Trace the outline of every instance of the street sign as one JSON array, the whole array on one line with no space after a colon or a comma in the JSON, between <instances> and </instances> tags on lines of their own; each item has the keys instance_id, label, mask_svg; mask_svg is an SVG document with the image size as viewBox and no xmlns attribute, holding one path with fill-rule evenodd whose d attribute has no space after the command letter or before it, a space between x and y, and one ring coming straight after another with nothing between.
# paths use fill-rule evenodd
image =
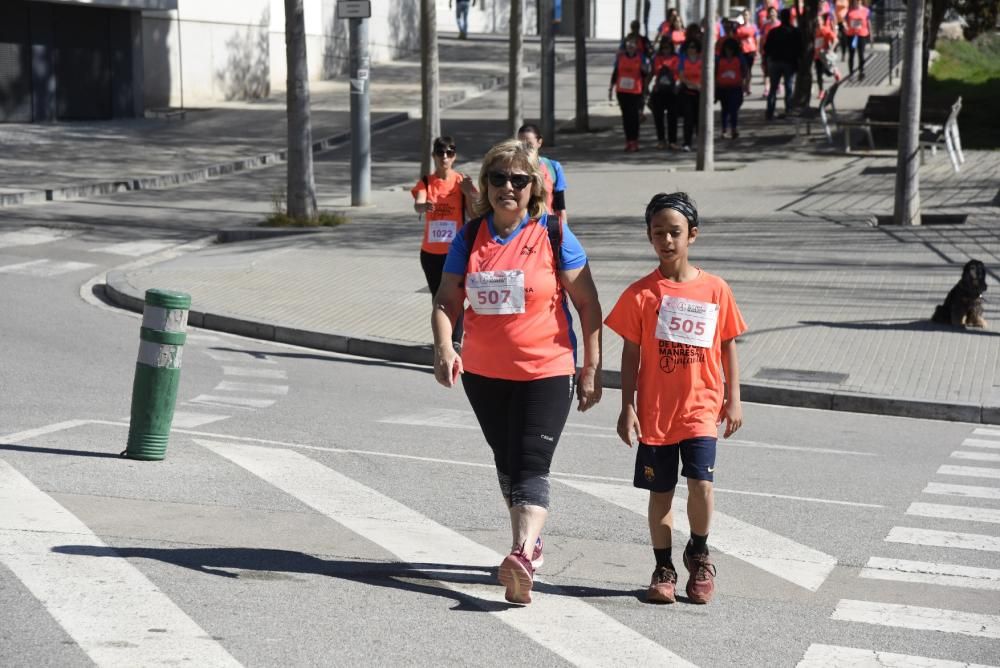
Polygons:
<instances>
[{"instance_id":1,"label":"street sign","mask_svg":"<svg viewBox=\"0 0 1000 668\"><path fill-rule=\"evenodd\" d=\"M344 18L371 18L371 4L370 0L338 0L337 5L337 18L343 19Z\"/></svg>"}]
</instances>

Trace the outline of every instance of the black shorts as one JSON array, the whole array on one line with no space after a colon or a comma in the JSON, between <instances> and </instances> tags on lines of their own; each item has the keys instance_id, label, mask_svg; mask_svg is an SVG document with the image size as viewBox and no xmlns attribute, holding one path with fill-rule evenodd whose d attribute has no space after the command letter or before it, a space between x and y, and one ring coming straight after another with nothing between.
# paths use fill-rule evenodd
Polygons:
<instances>
[{"instance_id":1,"label":"black shorts","mask_svg":"<svg viewBox=\"0 0 1000 668\"><path fill-rule=\"evenodd\" d=\"M677 444L653 446L640 443L637 449L634 478L634 487L641 488L660 493L670 492L676 487L678 479L678 458L683 463L680 474L687 478L712 482L714 478L717 439L713 437L699 437L684 440Z\"/></svg>"}]
</instances>

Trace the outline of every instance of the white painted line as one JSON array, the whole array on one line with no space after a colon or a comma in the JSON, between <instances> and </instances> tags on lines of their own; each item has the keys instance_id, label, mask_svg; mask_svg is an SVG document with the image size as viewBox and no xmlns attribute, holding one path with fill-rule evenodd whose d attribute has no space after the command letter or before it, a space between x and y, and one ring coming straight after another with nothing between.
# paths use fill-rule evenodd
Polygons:
<instances>
[{"instance_id":1,"label":"white painted line","mask_svg":"<svg viewBox=\"0 0 1000 668\"><path fill-rule=\"evenodd\" d=\"M971 477L979 477L996 479L1000 479L1000 468L974 467L943 465L936 471L940 475L947 475Z\"/></svg>"},{"instance_id":2,"label":"white painted line","mask_svg":"<svg viewBox=\"0 0 1000 668\"><path fill-rule=\"evenodd\" d=\"M841 505L853 507L880 508L884 508L884 505L867 503L798 496L772 493L736 490L714 487L715 493L726 493L782 499L836 505ZM624 482L631 482L630 478Z\"/></svg>"},{"instance_id":3,"label":"white painted line","mask_svg":"<svg viewBox=\"0 0 1000 668\"><path fill-rule=\"evenodd\" d=\"M948 484L931 482L924 489L922 493L969 498L1000 499L1000 488Z\"/></svg>"},{"instance_id":4,"label":"white painted line","mask_svg":"<svg viewBox=\"0 0 1000 668\"><path fill-rule=\"evenodd\" d=\"M172 428L193 428L226 419L230 417L229 415L219 415L175 410L172 423Z\"/></svg>"},{"instance_id":5,"label":"white painted line","mask_svg":"<svg viewBox=\"0 0 1000 668\"><path fill-rule=\"evenodd\" d=\"M182 657L194 666L237 666L241 665L137 569L112 551L84 524L7 463L0 459L0 506L5 510L0 517L0 560L44 606L47 611L97 665L112 667L162 665L167 657Z\"/></svg>"},{"instance_id":6,"label":"white painted line","mask_svg":"<svg viewBox=\"0 0 1000 668\"><path fill-rule=\"evenodd\" d=\"M477 565L490 570L502 560L501 555L426 517L406 506L294 451L231 444L196 439L199 444L236 464L410 564ZM571 663L594 665L692 665L673 653L574 596L548 592L533 594L533 604L522 608L504 606L502 588L492 584L441 580L440 584L493 608L499 603L505 608L489 613ZM437 575L432 567L421 570L433 577ZM482 580L493 578L485 573Z\"/></svg>"},{"instance_id":7,"label":"white painted line","mask_svg":"<svg viewBox=\"0 0 1000 668\"><path fill-rule=\"evenodd\" d=\"M287 372L282 369L266 369L249 367L223 366L223 373L228 376L260 378L277 379L282 380L287 379Z\"/></svg>"},{"instance_id":8,"label":"white painted line","mask_svg":"<svg viewBox=\"0 0 1000 668\"><path fill-rule=\"evenodd\" d=\"M979 428L975 428L973 432L976 435L983 435L1000 437L1000 429L992 428L981 427Z\"/></svg>"},{"instance_id":9,"label":"white painted line","mask_svg":"<svg viewBox=\"0 0 1000 668\"><path fill-rule=\"evenodd\" d=\"M0 266L0 273L5 273L33 277L51 277L80 270L94 266L93 264L69 261L57 261L42 259L15 264Z\"/></svg>"},{"instance_id":10,"label":"white painted line","mask_svg":"<svg viewBox=\"0 0 1000 668\"><path fill-rule=\"evenodd\" d=\"M859 576L865 578L977 589L1000 591L1000 570L996 569L970 567L961 565L933 563L875 557L871 557Z\"/></svg>"},{"instance_id":11,"label":"white painted line","mask_svg":"<svg viewBox=\"0 0 1000 668\"><path fill-rule=\"evenodd\" d=\"M0 233L0 248L18 246L26 246L44 244L73 236L76 232L38 227L30 227L23 230Z\"/></svg>"},{"instance_id":12,"label":"white painted line","mask_svg":"<svg viewBox=\"0 0 1000 668\"><path fill-rule=\"evenodd\" d=\"M274 404L276 400L270 399L266 399L231 396L205 395L204 394L196 397L184 403L215 405L232 406L247 408L266 408Z\"/></svg>"},{"instance_id":13,"label":"white painted line","mask_svg":"<svg viewBox=\"0 0 1000 668\"><path fill-rule=\"evenodd\" d=\"M950 456L952 458L967 460L989 462L1000 462L1000 454L985 452L959 451L953 451Z\"/></svg>"},{"instance_id":14,"label":"white painted line","mask_svg":"<svg viewBox=\"0 0 1000 668\"><path fill-rule=\"evenodd\" d=\"M168 241L144 240L140 241L124 242L100 247L88 250L92 253L102 253L137 257L154 253L178 244L176 241Z\"/></svg>"},{"instance_id":15,"label":"white painted line","mask_svg":"<svg viewBox=\"0 0 1000 668\"><path fill-rule=\"evenodd\" d=\"M438 428L481 430L473 412L453 409L431 409L413 413L382 419L381 423ZM740 440L720 440L719 447L740 447L760 449L768 449L842 455L867 456L880 456L876 453L813 447L782 445ZM614 428L588 425L576 425L568 423L562 436L619 440ZM590 433L573 431L574 428L594 430L608 433Z\"/></svg>"},{"instance_id":16,"label":"white painted line","mask_svg":"<svg viewBox=\"0 0 1000 668\"><path fill-rule=\"evenodd\" d=\"M812 644L796 668L997 668L992 666L894 653L873 650L818 644Z\"/></svg>"},{"instance_id":17,"label":"white painted line","mask_svg":"<svg viewBox=\"0 0 1000 668\"><path fill-rule=\"evenodd\" d=\"M995 449L1000 449L1000 441L980 439L967 438L960 444L964 447L977 447Z\"/></svg>"},{"instance_id":18,"label":"white painted line","mask_svg":"<svg viewBox=\"0 0 1000 668\"><path fill-rule=\"evenodd\" d=\"M1000 552L1000 537L989 535L911 528L913 527L893 527L885 539L886 542L892 542L928 546Z\"/></svg>"},{"instance_id":19,"label":"white painted line","mask_svg":"<svg viewBox=\"0 0 1000 668\"><path fill-rule=\"evenodd\" d=\"M711 545L721 552L751 564L774 575L811 591L817 591L837 564L836 558L777 534L726 515L716 510L712 517ZM644 518L647 514L648 492L630 486L559 479L560 483L631 511ZM674 511L674 529L682 533L690 533L690 528L681 503Z\"/></svg>"},{"instance_id":20,"label":"white painted line","mask_svg":"<svg viewBox=\"0 0 1000 668\"><path fill-rule=\"evenodd\" d=\"M4 436L0 436L0 443L13 444L41 436L90 424L91 420L69 420L51 424L39 428L17 432ZM124 424L128 425L128 421Z\"/></svg>"},{"instance_id":21,"label":"white painted line","mask_svg":"<svg viewBox=\"0 0 1000 668\"><path fill-rule=\"evenodd\" d=\"M265 364L276 364L276 361L268 358L262 355L256 355L248 352L234 351L224 351L208 349L204 349L203 352L212 359L219 362Z\"/></svg>"},{"instance_id":22,"label":"white painted line","mask_svg":"<svg viewBox=\"0 0 1000 668\"><path fill-rule=\"evenodd\" d=\"M965 612L952 610L844 599L839 602L831 618L834 620L864 623L884 626L950 633L983 638L1000 639L1000 616Z\"/></svg>"},{"instance_id":23,"label":"white painted line","mask_svg":"<svg viewBox=\"0 0 1000 668\"><path fill-rule=\"evenodd\" d=\"M983 508L938 504L913 502L907 510L905 514L918 516L968 521L996 523L1000 523L1000 509Z\"/></svg>"},{"instance_id":24,"label":"white painted line","mask_svg":"<svg viewBox=\"0 0 1000 668\"><path fill-rule=\"evenodd\" d=\"M227 391L266 394L283 396L288 394L289 390L289 386L285 385L276 385L260 383L253 383L229 381L222 381L213 389L216 391Z\"/></svg>"}]
</instances>

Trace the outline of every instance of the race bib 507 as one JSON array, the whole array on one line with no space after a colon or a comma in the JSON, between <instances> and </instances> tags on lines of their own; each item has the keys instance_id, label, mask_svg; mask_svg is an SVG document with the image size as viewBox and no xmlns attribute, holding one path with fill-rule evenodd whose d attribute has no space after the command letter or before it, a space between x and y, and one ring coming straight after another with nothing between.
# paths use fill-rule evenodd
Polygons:
<instances>
[{"instance_id":1,"label":"race bib 507","mask_svg":"<svg viewBox=\"0 0 1000 668\"><path fill-rule=\"evenodd\" d=\"M520 314L525 312L525 290L523 269L510 270L475 272L466 275L466 295L474 311L481 315L499 315Z\"/></svg>"}]
</instances>

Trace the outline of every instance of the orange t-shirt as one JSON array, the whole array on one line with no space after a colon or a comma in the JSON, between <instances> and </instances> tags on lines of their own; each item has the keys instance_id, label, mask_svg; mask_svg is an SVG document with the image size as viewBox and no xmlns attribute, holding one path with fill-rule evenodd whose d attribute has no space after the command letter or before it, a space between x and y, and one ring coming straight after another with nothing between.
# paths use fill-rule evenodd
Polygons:
<instances>
[{"instance_id":1,"label":"orange t-shirt","mask_svg":"<svg viewBox=\"0 0 1000 668\"><path fill-rule=\"evenodd\" d=\"M623 293L605 321L606 325L625 339L640 346L637 411L643 443L650 445L672 445L686 439L705 436L716 437L718 417L723 404L724 390L721 344L745 332L747 328L728 284L721 278L699 269L698 277L690 281L679 283L664 279L658 269L629 286ZM694 343L685 343L677 339L689 340Z\"/></svg>"},{"instance_id":2,"label":"orange t-shirt","mask_svg":"<svg viewBox=\"0 0 1000 668\"><path fill-rule=\"evenodd\" d=\"M482 223L471 245L465 278L466 296L469 302L464 314L464 336L461 354L464 370L487 377L521 381L575 374L574 339L564 292L557 273L555 257L548 235L547 218L538 219L530 219L502 243L493 238L488 221ZM487 314L477 312L474 302L487 307L501 304L511 297L508 285L498 290L474 290L471 274L479 272L508 272L518 270L523 272L523 313Z\"/></svg>"},{"instance_id":3,"label":"orange t-shirt","mask_svg":"<svg viewBox=\"0 0 1000 668\"><path fill-rule=\"evenodd\" d=\"M425 220L421 250L433 254L446 255L452 240L464 224L465 218L463 207L464 200L460 185L464 175L453 170L447 179L442 179L433 173L427 176L427 186L422 178L411 190L413 197L422 191L427 190L427 201L434 204L434 211L424 215Z\"/></svg>"},{"instance_id":4,"label":"orange t-shirt","mask_svg":"<svg viewBox=\"0 0 1000 668\"><path fill-rule=\"evenodd\" d=\"M849 7L849 0L835 0L834 11L837 23L844 23Z\"/></svg>"}]
</instances>

